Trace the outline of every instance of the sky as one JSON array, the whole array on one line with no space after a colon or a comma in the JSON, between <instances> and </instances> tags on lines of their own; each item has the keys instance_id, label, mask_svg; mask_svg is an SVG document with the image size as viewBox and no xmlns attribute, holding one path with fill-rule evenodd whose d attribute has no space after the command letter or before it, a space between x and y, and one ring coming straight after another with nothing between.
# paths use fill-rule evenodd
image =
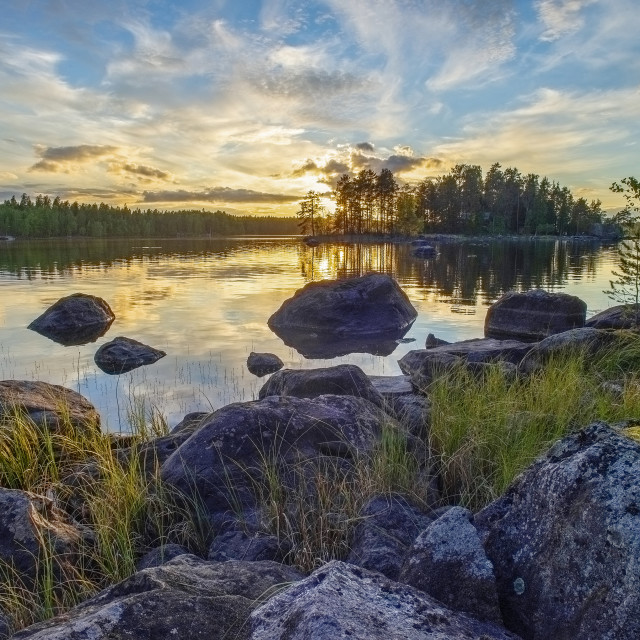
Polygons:
<instances>
[{"instance_id":1,"label":"sky","mask_svg":"<svg viewBox=\"0 0 640 640\"><path fill-rule=\"evenodd\" d=\"M622 197L608 190L613 180L640 175L640 9L636 0L261 0L0 0L0 199L43 193L71 200L163 209L221 209L230 213L291 215L308 189L329 193L342 173L390 168L400 182L412 184L449 171L456 163L477 164L486 172L494 162L558 181L579 197L601 200L606 211L623 207Z\"/></svg>"}]
</instances>

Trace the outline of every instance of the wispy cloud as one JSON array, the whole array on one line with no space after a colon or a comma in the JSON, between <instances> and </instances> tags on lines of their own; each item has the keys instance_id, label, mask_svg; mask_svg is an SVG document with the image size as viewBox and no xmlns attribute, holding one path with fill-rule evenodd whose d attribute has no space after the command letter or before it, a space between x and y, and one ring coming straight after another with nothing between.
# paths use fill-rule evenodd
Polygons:
<instances>
[{"instance_id":1,"label":"wispy cloud","mask_svg":"<svg viewBox=\"0 0 640 640\"><path fill-rule=\"evenodd\" d=\"M541 35L541 40L554 41L568 34L580 30L584 24L584 20L582 14L583 9L597 1L598 0L537 0L535 3L536 10L544 29Z\"/></svg>"},{"instance_id":2,"label":"wispy cloud","mask_svg":"<svg viewBox=\"0 0 640 640\"><path fill-rule=\"evenodd\" d=\"M282 194L262 193L246 189L236 189L228 187L216 187L195 191L180 190L170 191L144 191L142 200L147 203L156 202L185 202L248 203L288 203L297 202L300 198L299 194L294 196Z\"/></svg>"},{"instance_id":3,"label":"wispy cloud","mask_svg":"<svg viewBox=\"0 0 640 640\"><path fill-rule=\"evenodd\" d=\"M29 169L32 171L59 172L67 170L69 163L85 163L111 155L117 151L117 148L109 145L88 145L58 147L45 147L37 144L35 151L42 158Z\"/></svg>"}]
</instances>

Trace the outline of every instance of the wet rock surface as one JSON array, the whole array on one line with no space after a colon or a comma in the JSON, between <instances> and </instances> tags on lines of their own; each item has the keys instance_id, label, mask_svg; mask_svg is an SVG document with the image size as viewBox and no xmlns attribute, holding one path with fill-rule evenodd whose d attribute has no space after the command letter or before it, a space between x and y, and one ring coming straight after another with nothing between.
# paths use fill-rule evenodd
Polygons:
<instances>
[{"instance_id":1,"label":"wet rock surface","mask_svg":"<svg viewBox=\"0 0 640 640\"><path fill-rule=\"evenodd\" d=\"M115 315L106 301L98 297L80 293L76 293L60 299L40 316L30 323L28 328L65 346L79 345L94 341L99 337L105 334L115 319Z\"/></svg>"},{"instance_id":2,"label":"wet rock surface","mask_svg":"<svg viewBox=\"0 0 640 640\"><path fill-rule=\"evenodd\" d=\"M103 371L111 375L122 374L146 365L152 364L166 355L166 352L157 349L130 338L119 336L101 346L94 356L95 364Z\"/></svg>"},{"instance_id":3,"label":"wet rock surface","mask_svg":"<svg viewBox=\"0 0 640 640\"><path fill-rule=\"evenodd\" d=\"M577 297L562 293L552 293L539 289L522 292L507 292L488 308L485 320L485 336L500 339L511 338L521 340L536 341L553 334L584 326L586 315L586 303Z\"/></svg>"}]
</instances>

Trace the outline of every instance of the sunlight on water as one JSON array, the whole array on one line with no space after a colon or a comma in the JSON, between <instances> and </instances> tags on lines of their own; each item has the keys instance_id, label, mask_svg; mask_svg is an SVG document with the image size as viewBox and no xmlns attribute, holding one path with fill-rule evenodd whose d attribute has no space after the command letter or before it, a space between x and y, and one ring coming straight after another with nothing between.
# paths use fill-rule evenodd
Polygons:
<instances>
[{"instance_id":1,"label":"sunlight on water","mask_svg":"<svg viewBox=\"0 0 640 640\"><path fill-rule=\"evenodd\" d=\"M287 367L304 368L354 362L370 374L393 375L400 372L396 361L410 350L423 347L428 332L449 341L482 337L486 307L507 290L539 287L578 295L588 303L588 316L613 304L605 295L616 251L584 243L553 241L472 242L442 245L435 260L412 259L410 246L387 244L332 244L310 249L295 238L237 238L221 240L118 241L16 242L0 246L0 379L37 379L73 388L89 398L99 410L108 430L128 430L128 411L143 402L165 414L173 426L188 412L213 410L231 402L253 400L264 381L247 372L246 359L251 350L277 353ZM295 291L311 280L359 275L371 271L387 272L398 280L420 315L405 337L416 341L400 344L390 357L356 354L330 360L308 360L286 345L267 328L267 318ZM117 317L107 334L91 344L65 348L25 328L31 321L62 296L77 292L103 297ZM97 369L92 357L99 346L121 334L167 351L167 356L155 364L118 376L110 376Z\"/></svg>"}]
</instances>

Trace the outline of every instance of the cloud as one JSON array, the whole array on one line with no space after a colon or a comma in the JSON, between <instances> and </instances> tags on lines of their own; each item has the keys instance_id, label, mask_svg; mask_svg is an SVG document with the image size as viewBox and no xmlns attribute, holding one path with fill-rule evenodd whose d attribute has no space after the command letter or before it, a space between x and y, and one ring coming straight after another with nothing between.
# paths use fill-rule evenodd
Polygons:
<instances>
[{"instance_id":1,"label":"cloud","mask_svg":"<svg viewBox=\"0 0 640 640\"><path fill-rule=\"evenodd\" d=\"M148 203L153 202L222 202L245 203L293 203L301 199L299 195L293 196L282 194L264 193L246 189L237 189L226 187L216 187L197 191L190 191L182 189L171 191L143 191L143 201Z\"/></svg>"},{"instance_id":2,"label":"cloud","mask_svg":"<svg viewBox=\"0 0 640 640\"><path fill-rule=\"evenodd\" d=\"M584 20L581 13L587 6L593 4L596 0L537 0L535 6L539 19L543 26L544 30L541 36L541 40L548 41L554 41L566 35L580 30L584 24Z\"/></svg>"},{"instance_id":3,"label":"cloud","mask_svg":"<svg viewBox=\"0 0 640 640\"><path fill-rule=\"evenodd\" d=\"M374 152L375 148L373 144L369 142L363 142L355 145L356 148L362 151Z\"/></svg>"},{"instance_id":4,"label":"cloud","mask_svg":"<svg viewBox=\"0 0 640 640\"><path fill-rule=\"evenodd\" d=\"M45 147L41 145L36 145L35 152L40 156L41 160L31 166L30 171L39 171L55 173L61 172L66 170L68 164L77 163L85 163L111 155L117 151L117 147L106 145L86 145L55 147Z\"/></svg>"},{"instance_id":5,"label":"cloud","mask_svg":"<svg viewBox=\"0 0 640 640\"><path fill-rule=\"evenodd\" d=\"M146 165L127 162L112 162L109 166L109 172L116 173L124 172L142 177L168 181L172 179L172 175L168 172Z\"/></svg>"}]
</instances>

